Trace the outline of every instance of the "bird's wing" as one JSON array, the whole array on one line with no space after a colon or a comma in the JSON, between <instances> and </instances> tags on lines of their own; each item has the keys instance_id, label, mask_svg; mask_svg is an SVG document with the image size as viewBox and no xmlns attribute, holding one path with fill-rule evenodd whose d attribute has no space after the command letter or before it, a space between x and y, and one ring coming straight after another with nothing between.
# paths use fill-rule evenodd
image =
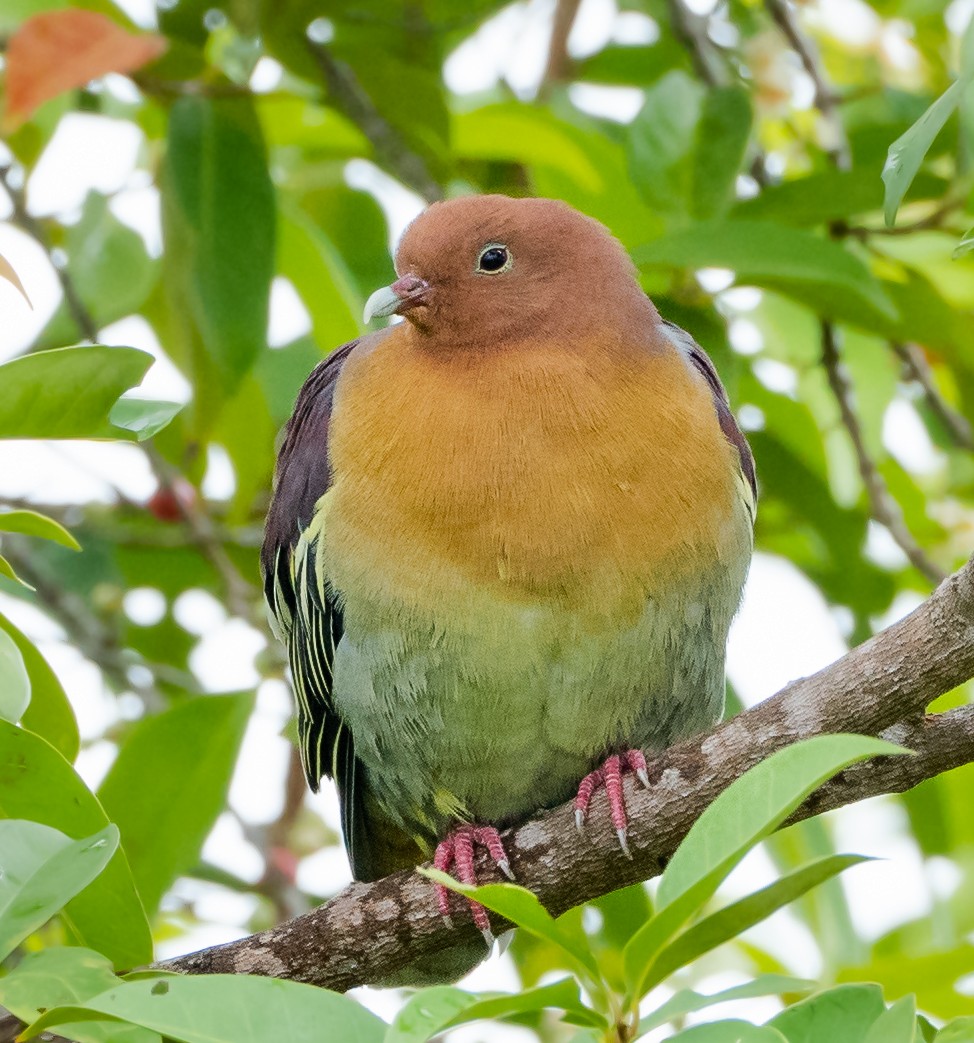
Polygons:
<instances>
[{"instance_id":1,"label":"bird's wing","mask_svg":"<svg viewBox=\"0 0 974 1043\"><path fill-rule=\"evenodd\" d=\"M340 793L343 830L354 869L356 840L364 827L364 814L360 814L361 788L356 779L358 767L350 732L335 709L332 697L332 670L335 652L344 630L341 608L317 568L318 552L327 514L327 492L331 481L328 458L328 437L335 389L343 365L358 341L342 346L316 367L301 389L278 455L274 493L268 515L261 555L264 590L272 627L288 650L298 711L299 748L306 777L311 789L317 792L322 775L335 778Z\"/></svg>"},{"instance_id":2,"label":"bird's wing","mask_svg":"<svg viewBox=\"0 0 974 1043\"><path fill-rule=\"evenodd\" d=\"M756 514L757 488L755 465L751 449L732 412L727 394L711 359L690 334L672 322L663 319L663 330L668 338L705 379L710 388L719 423L724 435L739 453L742 496L753 523Z\"/></svg>"}]
</instances>

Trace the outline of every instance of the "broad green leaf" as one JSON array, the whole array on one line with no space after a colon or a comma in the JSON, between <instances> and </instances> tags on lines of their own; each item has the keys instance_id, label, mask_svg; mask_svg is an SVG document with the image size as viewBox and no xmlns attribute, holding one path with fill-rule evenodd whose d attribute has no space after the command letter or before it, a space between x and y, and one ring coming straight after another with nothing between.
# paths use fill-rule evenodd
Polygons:
<instances>
[{"instance_id":1,"label":"broad green leaf","mask_svg":"<svg viewBox=\"0 0 974 1043\"><path fill-rule=\"evenodd\" d=\"M733 200L736 180L742 164L751 130L752 118L750 99L747 90L740 86L714 88L704 98L696 133L696 146L693 158L691 208L694 215L702 220L722 214Z\"/></svg>"},{"instance_id":2,"label":"broad green leaf","mask_svg":"<svg viewBox=\"0 0 974 1043\"><path fill-rule=\"evenodd\" d=\"M109 415L109 421L117 427L133 432L139 441L143 441L153 436L166 427L171 421L185 406L181 403L124 397L118 400L112 408Z\"/></svg>"},{"instance_id":3,"label":"broad green leaf","mask_svg":"<svg viewBox=\"0 0 974 1043\"><path fill-rule=\"evenodd\" d=\"M118 825L134 881L148 916L154 915L162 896L178 875L192 867L209 832L225 803L227 791L242 737L253 705L252 695L207 696L193 699L137 723L121 747L97 795L109 818Z\"/></svg>"},{"instance_id":4,"label":"broad green leaf","mask_svg":"<svg viewBox=\"0 0 974 1043\"><path fill-rule=\"evenodd\" d=\"M26 819L45 824L73 837L84 837L107 826L108 819L96 798L60 753L40 737L0 720L0 819ZM152 944L148 924L123 851L119 849L103 872L80 894L69 903L63 913L66 922L82 943L110 958L116 967L122 969L142 965L152 960Z\"/></svg>"},{"instance_id":5,"label":"broad green leaf","mask_svg":"<svg viewBox=\"0 0 974 1043\"><path fill-rule=\"evenodd\" d=\"M468 112L455 114L452 119L452 142L455 152L462 157L498 160L554 167L588 190L599 192L605 189L604 179L583 147L576 141L568 128L563 126L543 109L510 103L487 106Z\"/></svg>"},{"instance_id":6,"label":"broad green leaf","mask_svg":"<svg viewBox=\"0 0 974 1043\"><path fill-rule=\"evenodd\" d=\"M953 1020L942 1027L935 1037L936 1043L972 1043L974 1039L974 1017L964 1016Z\"/></svg>"},{"instance_id":7,"label":"broad green leaf","mask_svg":"<svg viewBox=\"0 0 974 1043\"><path fill-rule=\"evenodd\" d=\"M113 406L123 392L139 384L153 360L151 354L134 348L95 345L63 348L29 354L0 365L0 385L4 389L0 401L0 438L74 439L79 438L125 438L124 433L110 423L108 417Z\"/></svg>"},{"instance_id":8,"label":"broad green leaf","mask_svg":"<svg viewBox=\"0 0 974 1043\"><path fill-rule=\"evenodd\" d=\"M81 550L80 546L71 533L53 519L34 511L25 509L0 512L0 532L11 532L34 536L50 540L74 550Z\"/></svg>"},{"instance_id":9,"label":"broad green leaf","mask_svg":"<svg viewBox=\"0 0 974 1043\"><path fill-rule=\"evenodd\" d=\"M0 719L15 723L19 721L28 707L31 696L31 684L21 651L11 636L0 629Z\"/></svg>"},{"instance_id":10,"label":"broad green leaf","mask_svg":"<svg viewBox=\"0 0 974 1043\"><path fill-rule=\"evenodd\" d=\"M633 181L649 204L665 214L676 215L690 210L694 183L693 155L696 129L706 91L698 82L682 71L676 69L666 74L646 92L646 100L635 120L630 124L627 137L629 167Z\"/></svg>"},{"instance_id":11,"label":"broad green leaf","mask_svg":"<svg viewBox=\"0 0 974 1043\"><path fill-rule=\"evenodd\" d=\"M185 308L220 379L231 391L265 346L270 286L273 273L275 204L263 140L251 101L245 99L184 97L175 102L170 112L169 135L162 179L163 223L173 295L172 306Z\"/></svg>"},{"instance_id":12,"label":"broad green leaf","mask_svg":"<svg viewBox=\"0 0 974 1043\"><path fill-rule=\"evenodd\" d=\"M695 1026L678 1033L670 1038L681 1043L792 1043L779 1032L768 1026L756 1026L747 1022L736 1020L726 1020Z\"/></svg>"},{"instance_id":13,"label":"broad green leaf","mask_svg":"<svg viewBox=\"0 0 974 1043\"><path fill-rule=\"evenodd\" d=\"M313 335L321 351L326 353L341 344L357 337L363 331L360 322L363 302L355 290L353 282L344 260L325 230L319 227L297 206L282 197L279 212L278 261L281 272L289 278L303 301L311 318Z\"/></svg>"},{"instance_id":14,"label":"broad green leaf","mask_svg":"<svg viewBox=\"0 0 974 1043\"><path fill-rule=\"evenodd\" d=\"M752 198L740 201L732 207L731 216L736 220L768 220L790 225L815 225L881 210L883 202L883 190L879 165L857 165L849 170L826 169L768 186ZM925 173L917 176L909 192L910 197L926 199L941 198L948 184L942 179Z\"/></svg>"},{"instance_id":15,"label":"broad green leaf","mask_svg":"<svg viewBox=\"0 0 974 1043\"><path fill-rule=\"evenodd\" d=\"M77 1005L60 1007L46 1013L26 1030L22 1038L30 1038L46 1028L76 1021L81 1016L105 1016L140 1025L181 1043L275 1043L282 1040L313 1040L327 1038L344 1043L381 1043L387 1025L350 997L289 980L241 975L204 975L130 981Z\"/></svg>"},{"instance_id":16,"label":"broad green leaf","mask_svg":"<svg viewBox=\"0 0 974 1043\"><path fill-rule=\"evenodd\" d=\"M658 951L694 913L703 907L729 873L758 842L781 824L813 791L834 774L853 763L871 757L905 752L900 747L869 737L850 735L825 735L791 745L756 765L720 794L694 824L665 870L656 896L657 914L627 944L624 954L627 986L631 995L642 995L641 984Z\"/></svg>"},{"instance_id":17,"label":"broad green leaf","mask_svg":"<svg viewBox=\"0 0 974 1043\"><path fill-rule=\"evenodd\" d=\"M445 873L431 869L420 869L422 873L430 879L480 903L530 933L551 942L565 954L573 967L579 969L592 982L598 982L600 975L596 962L584 938L573 936L559 925L544 908L534 894L526 889L513 884L496 884L474 887L461 884Z\"/></svg>"},{"instance_id":18,"label":"broad green leaf","mask_svg":"<svg viewBox=\"0 0 974 1043\"><path fill-rule=\"evenodd\" d=\"M673 973L752 927L819 884L850 867L870 860L859 855L837 855L824 858L782 877L766 887L737 901L710 915L690 927L659 953L640 983L639 992L645 993L668 978Z\"/></svg>"},{"instance_id":19,"label":"broad green leaf","mask_svg":"<svg viewBox=\"0 0 974 1043\"><path fill-rule=\"evenodd\" d=\"M26 956L13 970L0 980L0 1003L28 1025L52 1007L79 1003L104 992L121 983L114 973L110 962L100 954L82 947L53 947ZM59 1034L79 1043L160 1043L159 1035L143 1028L119 1023L85 1022L61 1026Z\"/></svg>"},{"instance_id":20,"label":"broad green leaf","mask_svg":"<svg viewBox=\"0 0 974 1043\"><path fill-rule=\"evenodd\" d=\"M743 999L788 993L803 993L812 991L817 985L812 981L767 973L744 985L732 987L713 994L701 994L688 989L680 990L661 1006L647 1016L640 1019L640 1031L647 1032L678 1018L713 1005Z\"/></svg>"},{"instance_id":21,"label":"broad green leaf","mask_svg":"<svg viewBox=\"0 0 974 1043\"><path fill-rule=\"evenodd\" d=\"M822 1043L829 1040L845 1043L864 1043L872 1025L885 1010L881 988L872 984L839 985L796 1003L774 1017L768 1024L780 1031L789 1043Z\"/></svg>"},{"instance_id":22,"label":"broad green leaf","mask_svg":"<svg viewBox=\"0 0 974 1043\"><path fill-rule=\"evenodd\" d=\"M476 1002L477 997L473 994L451 986L435 986L420 990L407 1001L385 1033L383 1043L424 1043L448 1025Z\"/></svg>"},{"instance_id":23,"label":"broad green leaf","mask_svg":"<svg viewBox=\"0 0 974 1043\"><path fill-rule=\"evenodd\" d=\"M904 996L881 1014L873 1024L866 1035L864 1043L915 1043L917 1035L916 1006L914 996Z\"/></svg>"},{"instance_id":24,"label":"broad green leaf","mask_svg":"<svg viewBox=\"0 0 974 1043\"><path fill-rule=\"evenodd\" d=\"M885 187L884 215L887 226L893 226L900 204L935 139L961 100L974 72L973 70L954 83L935 101L913 125L890 146L882 177Z\"/></svg>"},{"instance_id":25,"label":"broad green leaf","mask_svg":"<svg viewBox=\"0 0 974 1043\"><path fill-rule=\"evenodd\" d=\"M812 307L824 315L862 324L864 320L887 323L896 318L895 308L879 283L861 260L841 245L801 229L763 221L728 221L705 222L667 234L636 249L632 258L641 267L670 266L684 268L722 267L732 269L738 283L779 290Z\"/></svg>"},{"instance_id":26,"label":"broad green leaf","mask_svg":"<svg viewBox=\"0 0 974 1043\"><path fill-rule=\"evenodd\" d=\"M79 736L77 722L71 705L58 678L47 662L31 641L14 626L6 617L0 614L0 629L14 641L21 654L31 685L31 700L22 718L23 727L39 735L58 750L67 761L73 762L79 748Z\"/></svg>"},{"instance_id":27,"label":"broad green leaf","mask_svg":"<svg viewBox=\"0 0 974 1043\"><path fill-rule=\"evenodd\" d=\"M42 926L100 874L118 848L118 829L111 823L94 835L74 841L59 831L35 822L19 820L0 820L0 957L2 961L29 935Z\"/></svg>"},{"instance_id":28,"label":"broad green leaf","mask_svg":"<svg viewBox=\"0 0 974 1043\"><path fill-rule=\"evenodd\" d=\"M605 1026L605 1019L581 1003L578 984L574 979L566 978L552 984L514 994L473 994L454 987L436 987L424 989L416 993L401 1010L385 1035L384 1043L424 1043L445 1028L483 1019L499 1018L549 1008L572 1012L594 1025Z\"/></svg>"},{"instance_id":29,"label":"broad green leaf","mask_svg":"<svg viewBox=\"0 0 974 1043\"><path fill-rule=\"evenodd\" d=\"M571 977L516 994L482 994L477 1001L452 1020L451 1026L483 1019L495 1019L550 1008L564 1012L566 1020L575 1025L586 1025L603 1028L607 1027L606 1019L600 1014L583 1004L579 992L578 982Z\"/></svg>"}]
</instances>

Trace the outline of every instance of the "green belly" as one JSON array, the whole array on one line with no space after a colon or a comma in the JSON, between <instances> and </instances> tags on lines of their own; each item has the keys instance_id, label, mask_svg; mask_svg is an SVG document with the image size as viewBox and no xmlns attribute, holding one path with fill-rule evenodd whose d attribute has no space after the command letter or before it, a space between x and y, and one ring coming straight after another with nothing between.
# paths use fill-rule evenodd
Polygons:
<instances>
[{"instance_id":1,"label":"green belly","mask_svg":"<svg viewBox=\"0 0 974 1043\"><path fill-rule=\"evenodd\" d=\"M371 799L407 831L430 842L442 836L453 822L465 820L505 825L572 797L580 779L614 749L634 747L660 750L677 738L708 727L720 716L724 689L724 653L727 630L738 603L749 555L735 555L732 564L718 564L695 586L648 602L636 620L592 620L558 606L493 603L479 627L459 633L448 611L419 618L394 605L345 602L345 632L334 661L335 707L350 728Z\"/></svg>"}]
</instances>

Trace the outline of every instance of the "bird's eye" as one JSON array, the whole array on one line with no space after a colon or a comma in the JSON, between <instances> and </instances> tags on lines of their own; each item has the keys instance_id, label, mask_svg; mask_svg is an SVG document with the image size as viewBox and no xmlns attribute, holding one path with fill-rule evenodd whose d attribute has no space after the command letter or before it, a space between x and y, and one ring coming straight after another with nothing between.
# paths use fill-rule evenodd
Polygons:
<instances>
[{"instance_id":1,"label":"bird's eye","mask_svg":"<svg viewBox=\"0 0 974 1043\"><path fill-rule=\"evenodd\" d=\"M506 246L499 244L490 244L481 252L478 262L477 271L481 273L494 274L505 272L512 267L512 258Z\"/></svg>"}]
</instances>

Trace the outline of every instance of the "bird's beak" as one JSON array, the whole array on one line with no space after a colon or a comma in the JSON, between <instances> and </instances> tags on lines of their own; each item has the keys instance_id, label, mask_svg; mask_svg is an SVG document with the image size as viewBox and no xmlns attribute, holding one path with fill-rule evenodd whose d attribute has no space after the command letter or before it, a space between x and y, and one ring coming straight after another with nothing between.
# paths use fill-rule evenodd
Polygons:
<instances>
[{"instance_id":1,"label":"bird's beak","mask_svg":"<svg viewBox=\"0 0 974 1043\"><path fill-rule=\"evenodd\" d=\"M386 317L395 314L400 314L412 308L427 304L430 287L426 281L415 275L404 275L389 286L381 288L372 293L365 304L363 320L366 324L373 318Z\"/></svg>"}]
</instances>

